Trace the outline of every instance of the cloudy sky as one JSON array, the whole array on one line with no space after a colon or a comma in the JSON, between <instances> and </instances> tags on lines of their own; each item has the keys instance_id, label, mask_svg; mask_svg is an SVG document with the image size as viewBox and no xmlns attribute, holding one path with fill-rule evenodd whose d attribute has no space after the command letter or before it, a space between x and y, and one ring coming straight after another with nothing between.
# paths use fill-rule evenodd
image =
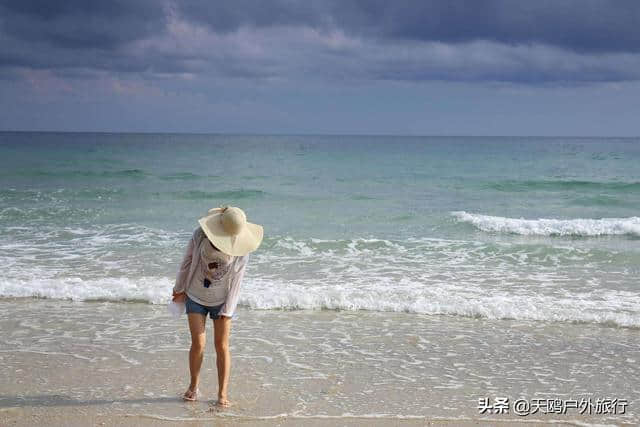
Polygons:
<instances>
[{"instance_id":1,"label":"cloudy sky","mask_svg":"<svg viewBox=\"0 0 640 427\"><path fill-rule=\"evenodd\" d=\"M92 0L0 0L0 130L152 131L193 132L452 135L537 135L640 136L640 0L441 0L252 0Z\"/></svg>"}]
</instances>

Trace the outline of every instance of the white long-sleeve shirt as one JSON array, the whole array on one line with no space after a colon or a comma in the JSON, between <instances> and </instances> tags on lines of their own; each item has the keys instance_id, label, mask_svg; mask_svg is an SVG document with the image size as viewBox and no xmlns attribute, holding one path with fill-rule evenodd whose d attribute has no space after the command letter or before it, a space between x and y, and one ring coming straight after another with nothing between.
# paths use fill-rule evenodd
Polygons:
<instances>
[{"instance_id":1,"label":"white long-sleeve shirt","mask_svg":"<svg viewBox=\"0 0 640 427\"><path fill-rule=\"evenodd\" d=\"M241 256L230 256L214 249L199 226L194 232L187 246L183 260L179 268L173 290L174 294L184 292L194 301L204 306L215 306L224 304L220 311L220 315L232 317L236 309L241 285L249 255Z\"/></svg>"}]
</instances>

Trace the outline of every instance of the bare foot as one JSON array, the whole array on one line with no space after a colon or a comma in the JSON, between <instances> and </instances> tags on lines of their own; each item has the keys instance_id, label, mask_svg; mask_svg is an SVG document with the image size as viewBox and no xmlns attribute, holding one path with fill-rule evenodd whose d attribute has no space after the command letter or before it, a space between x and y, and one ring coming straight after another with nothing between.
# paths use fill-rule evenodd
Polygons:
<instances>
[{"instance_id":1,"label":"bare foot","mask_svg":"<svg viewBox=\"0 0 640 427\"><path fill-rule=\"evenodd\" d=\"M195 401L197 400L197 396L199 392L198 388L192 389L191 387L184 393L183 398L186 401Z\"/></svg>"},{"instance_id":2,"label":"bare foot","mask_svg":"<svg viewBox=\"0 0 640 427\"><path fill-rule=\"evenodd\" d=\"M219 397L216 403L216 406L227 407L233 406L232 405L229 400L225 397Z\"/></svg>"}]
</instances>

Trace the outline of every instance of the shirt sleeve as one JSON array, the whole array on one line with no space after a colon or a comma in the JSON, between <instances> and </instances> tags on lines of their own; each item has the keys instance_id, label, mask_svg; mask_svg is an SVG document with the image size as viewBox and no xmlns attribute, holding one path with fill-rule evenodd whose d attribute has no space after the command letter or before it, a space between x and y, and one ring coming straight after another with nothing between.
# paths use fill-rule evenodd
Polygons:
<instances>
[{"instance_id":1,"label":"shirt sleeve","mask_svg":"<svg viewBox=\"0 0 640 427\"><path fill-rule=\"evenodd\" d=\"M179 267L176 278L175 284L173 288L173 294L185 292L187 286L187 282L189 273L191 266L197 233L198 230L195 230L187 246L182 262Z\"/></svg>"},{"instance_id":2,"label":"shirt sleeve","mask_svg":"<svg viewBox=\"0 0 640 427\"><path fill-rule=\"evenodd\" d=\"M225 302L219 313L221 315L229 317L232 317L235 311L239 298L239 294L249 255L239 257L236 261L236 265L232 268L234 274L231 280L228 294Z\"/></svg>"}]
</instances>

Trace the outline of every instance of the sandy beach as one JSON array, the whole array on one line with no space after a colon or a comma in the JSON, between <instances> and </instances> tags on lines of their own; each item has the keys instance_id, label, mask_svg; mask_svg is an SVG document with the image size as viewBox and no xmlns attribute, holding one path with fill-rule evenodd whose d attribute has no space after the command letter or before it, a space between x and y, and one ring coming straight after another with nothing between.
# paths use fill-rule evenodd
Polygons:
<instances>
[{"instance_id":1,"label":"sandy beach","mask_svg":"<svg viewBox=\"0 0 640 427\"><path fill-rule=\"evenodd\" d=\"M136 303L74 302L26 298L0 301L0 417L3 425L176 425L327 425L493 425L532 422L546 425L635 424L640 418L633 404L638 400L638 330L595 326L461 318L394 313L323 311L265 311L241 309L233 327L231 348L233 359L230 393L234 406L221 410L214 405L216 382L212 342L208 340L201 387L202 400L193 404L181 401L180 396L187 384L188 331L185 318L173 320L162 306ZM626 398L630 403L625 415L544 414L517 416L513 414L479 414L478 398L503 396L513 399L541 397L578 398L585 396Z\"/></svg>"}]
</instances>

